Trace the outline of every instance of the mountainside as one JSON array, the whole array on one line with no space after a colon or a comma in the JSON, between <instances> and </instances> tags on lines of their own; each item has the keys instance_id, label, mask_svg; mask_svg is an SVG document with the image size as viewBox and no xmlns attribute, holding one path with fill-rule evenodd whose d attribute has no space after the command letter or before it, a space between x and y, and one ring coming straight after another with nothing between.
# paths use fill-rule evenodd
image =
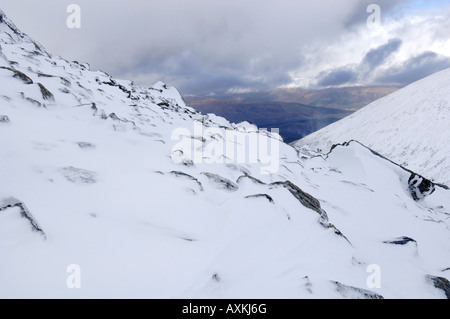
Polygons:
<instances>
[{"instance_id":1,"label":"mountainside","mask_svg":"<svg viewBox=\"0 0 450 319\"><path fill-rule=\"evenodd\" d=\"M286 143L293 142L349 115L352 112L332 108L328 108L305 105L297 103L279 102L254 102L232 101L226 101L215 99L187 99L188 103L197 110L205 114L212 113L224 117L233 122L249 121L256 124L259 127L271 129L272 128L278 128L280 134Z\"/></svg>"},{"instance_id":2,"label":"mountainside","mask_svg":"<svg viewBox=\"0 0 450 319\"><path fill-rule=\"evenodd\" d=\"M354 111L378 99L396 91L398 87L340 87L338 88L328 88L312 90L297 88L283 88L272 90L270 93L271 99L282 102L293 102L293 101L315 106L331 108L335 108L348 111Z\"/></svg>"},{"instance_id":3,"label":"mountainside","mask_svg":"<svg viewBox=\"0 0 450 319\"><path fill-rule=\"evenodd\" d=\"M187 105L176 89L159 82L149 88L139 87L129 81L114 79L102 71L90 71L88 64L68 61L50 54L38 43L21 33L0 10L0 298L421 298L450 298L450 228L450 190L394 163L355 141L336 146L325 156L296 149L283 142L278 134L262 130L247 122L235 124L214 114L204 115Z\"/></svg>"},{"instance_id":4,"label":"mountainside","mask_svg":"<svg viewBox=\"0 0 450 319\"><path fill-rule=\"evenodd\" d=\"M398 87L375 87L355 86L353 87L340 87L316 89L296 88L279 88L267 90L248 91L244 90L230 90L226 92L212 92L207 97L191 95L187 97L187 100L196 104L203 101L208 103L208 99L212 100L242 102L259 103L275 102L278 103L293 103L326 108L332 108L347 111L355 111L376 100L398 90Z\"/></svg>"},{"instance_id":5,"label":"mountainside","mask_svg":"<svg viewBox=\"0 0 450 319\"><path fill-rule=\"evenodd\" d=\"M318 131L294 143L298 147L306 145L313 149L329 150L332 145L355 139L394 161L403 165L438 182L450 185L450 147L448 143L450 139L450 68L430 76L376 101L349 116Z\"/></svg>"}]
</instances>

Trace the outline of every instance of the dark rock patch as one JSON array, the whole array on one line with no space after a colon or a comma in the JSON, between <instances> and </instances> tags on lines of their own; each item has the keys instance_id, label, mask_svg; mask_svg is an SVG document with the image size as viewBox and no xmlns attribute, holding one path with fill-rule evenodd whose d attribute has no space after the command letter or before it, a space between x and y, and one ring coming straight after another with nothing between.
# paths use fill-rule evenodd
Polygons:
<instances>
[{"instance_id":1,"label":"dark rock patch","mask_svg":"<svg viewBox=\"0 0 450 319\"><path fill-rule=\"evenodd\" d=\"M384 297L383 296L371 291L351 286L348 286L336 281L332 281L336 288L336 290L342 297L352 299L384 299Z\"/></svg>"},{"instance_id":2,"label":"dark rock patch","mask_svg":"<svg viewBox=\"0 0 450 319\"><path fill-rule=\"evenodd\" d=\"M433 183L429 180L417 174L413 173L412 173L408 181L408 188L411 195L415 201L421 200L422 199L427 196L432 194L435 190L435 187Z\"/></svg>"},{"instance_id":3,"label":"dark rock patch","mask_svg":"<svg viewBox=\"0 0 450 319\"><path fill-rule=\"evenodd\" d=\"M410 173L410 177L408 181L408 188L411 195L414 200L417 201L427 196L432 194L435 190L436 186L447 190L450 188L443 184L433 182L426 178L396 163L375 151L366 146L358 141L354 140L350 140L349 142L345 142L341 144L337 144L333 145L329 152L324 156L328 157L331 152L338 146L347 147L352 143L356 143L369 150L372 154L381 158L385 160L407 172Z\"/></svg>"},{"instance_id":4,"label":"dark rock patch","mask_svg":"<svg viewBox=\"0 0 450 319\"><path fill-rule=\"evenodd\" d=\"M283 182L275 182L270 185L282 186L289 190L292 195L304 206L315 211L320 215L324 214L320 204L320 202L316 198L300 189L300 188L291 182L290 181L287 181Z\"/></svg>"},{"instance_id":5,"label":"dark rock patch","mask_svg":"<svg viewBox=\"0 0 450 319\"><path fill-rule=\"evenodd\" d=\"M10 121L9 117L5 115L0 115L0 123L8 124Z\"/></svg>"},{"instance_id":6,"label":"dark rock patch","mask_svg":"<svg viewBox=\"0 0 450 319\"><path fill-rule=\"evenodd\" d=\"M87 142L77 142L78 146L82 149L91 149L95 148L95 145L91 143Z\"/></svg>"},{"instance_id":7,"label":"dark rock patch","mask_svg":"<svg viewBox=\"0 0 450 319\"><path fill-rule=\"evenodd\" d=\"M40 83L38 83L38 85L40 89L42 96L42 97L44 100L55 101L54 96L49 90L45 88L45 86Z\"/></svg>"},{"instance_id":8,"label":"dark rock patch","mask_svg":"<svg viewBox=\"0 0 450 319\"><path fill-rule=\"evenodd\" d=\"M25 74L15 69L10 67L6 67L0 66L0 69L5 69L10 71L13 72L13 77L21 80L26 84L33 84L33 82L31 78L30 78Z\"/></svg>"},{"instance_id":9,"label":"dark rock patch","mask_svg":"<svg viewBox=\"0 0 450 319\"><path fill-rule=\"evenodd\" d=\"M267 194L254 194L256 195L251 195L244 197L247 198L254 198L265 197L270 203L274 203L274 201L272 197Z\"/></svg>"},{"instance_id":10,"label":"dark rock patch","mask_svg":"<svg viewBox=\"0 0 450 319\"><path fill-rule=\"evenodd\" d=\"M188 179L196 182L201 192L202 190L203 192L203 187L201 182L196 178L186 173L178 171L172 171L169 173L177 177L181 177L186 178Z\"/></svg>"},{"instance_id":11,"label":"dark rock patch","mask_svg":"<svg viewBox=\"0 0 450 319\"><path fill-rule=\"evenodd\" d=\"M201 173L217 184L223 189L231 191L237 191L239 188L235 183L219 175L211 173L205 172Z\"/></svg>"},{"instance_id":12,"label":"dark rock patch","mask_svg":"<svg viewBox=\"0 0 450 319\"><path fill-rule=\"evenodd\" d=\"M0 205L0 213L10 208L17 207L21 210L20 211L21 216L29 221L32 227L32 230L41 233L44 237L45 239L45 234L42 228L41 228L36 220L28 209L24 203L14 198L11 198L4 201Z\"/></svg>"},{"instance_id":13,"label":"dark rock patch","mask_svg":"<svg viewBox=\"0 0 450 319\"><path fill-rule=\"evenodd\" d=\"M221 278L218 273L216 273L212 275L212 280L218 283L219 282L221 281Z\"/></svg>"},{"instance_id":14,"label":"dark rock patch","mask_svg":"<svg viewBox=\"0 0 450 319\"><path fill-rule=\"evenodd\" d=\"M400 245L405 245L409 243L413 243L413 244L417 245L417 243L414 239L404 236L403 236L390 241L384 241L383 243L387 244Z\"/></svg>"},{"instance_id":15,"label":"dark rock patch","mask_svg":"<svg viewBox=\"0 0 450 319\"><path fill-rule=\"evenodd\" d=\"M263 185L267 185L265 183L258 179L246 173L243 174L245 175L240 176L236 181L236 183L240 183L244 178L248 178L249 179L253 182L257 184Z\"/></svg>"},{"instance_id":16,"label":"dark rock patch","mask_svg":"<svg viewBox=\"0 0 450 319\"><path fill-rule=\"evenodd\" d=\"M441 277L437 277L429 275L427 275L426 278L429 281L433 284L435 288L440 289L445 293L447 299L450 299L450 283L448 279Z\"/></svg>"}]
</instances>

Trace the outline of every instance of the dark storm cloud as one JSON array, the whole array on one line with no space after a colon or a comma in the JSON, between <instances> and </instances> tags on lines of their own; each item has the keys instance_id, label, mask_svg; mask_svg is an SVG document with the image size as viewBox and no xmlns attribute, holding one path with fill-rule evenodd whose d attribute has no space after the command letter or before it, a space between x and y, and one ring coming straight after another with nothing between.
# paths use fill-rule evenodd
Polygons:
<instances>
[{"instance_id":1,"label":"dark storm cloud","mask_svg":"<svg viewBox=\"0 0 450 319\"><path fill-rule=\"evenodd\" d=\"M317 87L323 87L338 86L356 84L358 80L366 78L375 71L375 69L384 64L389 56L398 50L402 44L402 40L397 38L393 38L386 43L375 48L369 50L367 54L363 58L359 65L353 65L337 68L322 72L317 77Z\"/></svg>"},{"instance_id":2,"label":"dark storm cloud","mask_svg":"<svg viewBox=\"0 0 450 319\"><path fill-rule=\"evenodd\" d=\"M113 0L76 0L82 11L82 27L78 30L70 30L65 26L66 8L73 0L45 0L35 1L23 0L7 1L0 0L3 10L11 12L19 27L24 26L24 31L43 44L49 51L69 59L89 62L93 69L100 69L116 77L127 77L142 85L150 85L161 79L189 94L191 90L211 91L235 88L257 88L274 87L291 82L290 72L302 66L302 58L305 47L314 43L329 43L341 35L343 22L359 0L327 0L315 1L267 0L182 0L123 1Z\"/></svg>"},{"instance_id":3,"label":"dark storm cloud","mask_svg":"<svg viewBox=\"0 0 450 319\"><path fill-rule=\"evenodd\" d=\"M358 78L358 74L349 67L342 67L344 68L339 68L324 72L320 73L318 77L318 81L317 85L320 87L337 86L342 85L346 85L354 83Z\"/></svg>"},{"instance_id":4,"label":"dark storm cloud","mask_svg":"<svg viewBox=\"0 0 450 319\"><path fill-rule=\"evenodd\" d=\"M428 51L417 56L410 58L400 66L391 68L386 71L381 75L377 77L376 81L379 83L387 83L397 85L406 85L430 75L443 69L450 68L450 58L445 56L439 55L434 52Z\"/></svg>"},{"instance_id":5,"label":"dark storm cloud","mask_svg":"<svg viewBox=\"0 0 450 319\"><path fill-rule=\"evenodd\" d=\"M372 70L381 65L385 62L388 57L399 49L403 42L400 38L395 38L390 40L385 44L371 50L366 54L361 63L361 68L366 69Z\"/></svg>"},{"instance_id":6,"label":"dark storm cloud","mask_svg":"<svg viewBox=\"0 0 450 319\"><path fill-rule=\"evenodd\" d=\"M126 68L119 69L117 73L141 73L152 74L153 81L160 80L175 86L182 92L194 92L197 94L222 93L232 88L242 88L256 90L268 89L280 85L287 84L292 80L287 71L297 67L301 64L301 60L297 58L290 59L286 61L279 61L279 63L271 63L260 59L258 63L249 63L244 59L237 59L219 62L215 60L213 56L204 56L199 52L195 52L188 50L179 52L173 52L165 56L157 54L151 50L148 52L141 52L142 56L126 66Z\"/></svg>"}]
</instances>

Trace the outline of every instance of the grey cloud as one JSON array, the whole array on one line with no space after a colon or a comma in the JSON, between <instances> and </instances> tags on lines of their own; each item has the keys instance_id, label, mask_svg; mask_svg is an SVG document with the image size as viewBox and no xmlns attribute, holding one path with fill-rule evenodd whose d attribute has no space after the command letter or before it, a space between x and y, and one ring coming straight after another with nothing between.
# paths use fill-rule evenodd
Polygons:
<instances>
[{"instance_id":1,"label":"grey cloud","mask_svg":"<svg viewBox=\"0 0 450 319\"><path fill-rule=\"evenodd\" d=\"M322 87L346 85L355 83L359 80L366 79L372 74L375 69L385 63L388 57L399 49L403 41L397 38L393 38L386 43L378 47L371 49L364 57L361 62L357 65L348 66L337 68L322 72L317 77L317 86Z\"/></svg>"},{"instance_id":2,"label":"grey cloud","mask_svg":"<svg viewBox=\"0 0 450 319\"><path fill-rule=\"evenodd\" d=\"M411 0L379 0L375 1L371 0L358 0L354 7L354 8L347 18L344 24L347 29L351 29L356 28L364 24L366 24L367 20L371 13L367 13L367 9L370 4L376 4L380 6L381 12L381 17L382 21L387 16L393 14L400 5L404 6L415 1Z\"/></svg>"},{"instance_id":3,"label":"grey cloud","mask_svg":"<svg viewBox=\"0 0 450 319\"><path fill-rule=\"evenodd\" d=\"M287 71L297 67L302 61L298 58L289 59L285 61L279 60L279 63L272 63L269 58L266 62L263 58L259 63L250 63L244 58L237 58L233 60L220 62L216 61L214 56L203 56L200 51L184 50L186 51L174 52L166 56L156 55L152 51L146 52L141 52L141 57L132 61L124 68L117 69L118 73L129 75L136 74L147 74L146 83L135 82L143 85L159 80L175 86L183 93L207 94L211 92L222 93L231 88L244 88L258 90L271 88L288 83L292 80Z\"/></svg>"},{"instance_id":4,"label":"grey cloud","mask_svg":"<svg viewBox=\"0 0 450 319\"><path fill-rule=\"evenodd\" d=\"M385 44L371 50L366 54L361 63L361 68L372 70L379 66L383 64L388 57L395 52L400 48L403 42L400 38L395 38L390 40Z\"/></svg>"},{"instance_id":5,"label":"grey cloud","mask_svg":"<svg viewBox=\"0 0 450 319\"><path fill-rule=\"evenodd\" d=\"M406 61L400 66L393 67L384 72L375 79L379 83L388 83L388 84L404 86L444 69L450 68L450 58L445 56L439 55L431 51L426 51L419 55L411 58Z\"/></svg>"},{"instance_id":6,"label":"grey cloud","mask_svg":"<svg viewBox=\"0 0 450 319\"><path fill-rule=\"evenodd\" d=\"M93 69L100 69L116 77L129 79L143 85L150 85L159 80L175 86L186 94L199 94L215 91L225 91L231 88L258 89L271 88L291 82L290 74L308 65L305 60L315 51L327 52L328 47L346 45L339 42L367 20L366 7L373 1L363 0L323 0L319 1L267 0L154 0L150 1L134 0L76 0L82 11L82 28L78 30L68 29L65 24L67 5L74 2L70 0L0 0L0 6L15 21L16 25L46 47L48 51L65 58L89 63ZM357 82L364 70L372 70L382 65L401 43L398 38L388 43L372 50L361 61L350 61L357 64L344 67L335 67L319 75L316 79L320 85L343 85ZM382 10L383 17L394 12L401 3L410 3L414 0L376 0ZM312 60L315 68L320 69L327 59L321 57L322 61ZM398 74L391 69L391 77ZM442 37L447 35L443 30Z\"/></svg>"},{"instance_id":7,"label":"grey cloud","mask_svg":"<svg viewBox=\"0 0 450 319\"><path fill-rule=\"evenodd\" d=\"M68 0L46 0L34 1L24 0L6 1L0 0L3 9L12 16L18 26L42 44L51 52L69 59L89 62L93 69L100 69L116 77L125 77L151 85L156 76L172 81L169 85L174 85L187 92L191 90L225 90L233 87L273 87L290 82L289 73L302 65L302 54L306 47L315 43L330 43L341 35L343 21L351 11L356 0L293 1L289 0L213 0L164 0L143 1L139 0L120 1L102 0L76 0L82 11L82 29L72 30L65 27L66 6L73 2Z\"/></svg>"},{"instance_id":8,"label":"grey cloud","mask_svg":"<svg viewBox=\"0 0 450 319\"><path fill-rule=\"evenodd\" d=\"M331 70L323 72L318 76L318 80L317 85L320 87L335 86L351 84L355 82L358 78L357 73L349 67L341 67L343 68L338 68Z\"/></svg>"}]
</instances>

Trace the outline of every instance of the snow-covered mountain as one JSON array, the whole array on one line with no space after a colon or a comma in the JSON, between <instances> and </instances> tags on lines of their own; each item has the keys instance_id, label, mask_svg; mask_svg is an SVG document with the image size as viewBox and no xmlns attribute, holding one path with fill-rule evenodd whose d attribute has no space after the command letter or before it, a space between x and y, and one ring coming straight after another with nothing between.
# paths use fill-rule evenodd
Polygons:
<instances>
[{"instance_id":1,"label":"snow-covered mountain","mask_svg":"<svg viewBox=\"0 0 450 319\"><path fill-rule=\"evenodd\" d=\"M450 185L450 129L450 68L430 76L376 101L347 117L320 130L294 143L298 147L307 146L315 150L328 151L333 144L341 143L355 139L396 162L430 178L434 181Z\"/></svg>"},{"instance_id":2,"label":"snow-covered mountain","mask_svg":"<svg viewBox=\"0 0 450 319\"><path fill-rule=\"evenodd\" d=\"M375 298L450 298L450 231L449 227L450 191L384 158L356 141L338 145L326 156L301 152L282 142L276 133L261 130L247 122L235 124L213 114L203 115L186 105L178 91L160 82L149 88L136 86L130 81L114 79L102 71L90 71L87 64L67 61L47 52L41 45L19 31L0 10L0 298Z\"/></svg>"}]
</instances>

